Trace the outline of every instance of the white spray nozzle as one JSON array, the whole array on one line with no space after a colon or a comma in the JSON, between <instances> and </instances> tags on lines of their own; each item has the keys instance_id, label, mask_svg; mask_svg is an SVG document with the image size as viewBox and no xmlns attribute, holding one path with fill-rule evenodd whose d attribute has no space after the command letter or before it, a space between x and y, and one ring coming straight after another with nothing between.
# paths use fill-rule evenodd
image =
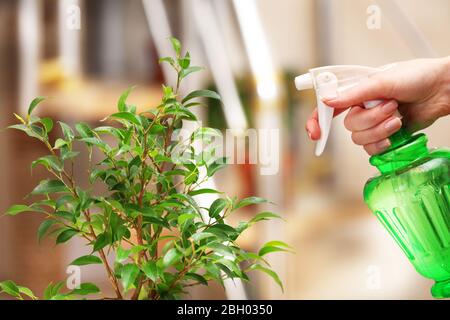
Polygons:
<instances>
[{"instance_id":1,"label":"white spray nozzle","mask_svg":"<svg viewBox=\"0 0 450 320\"><path fill-rule=\"evenodd\" d=\"M295 79L295 83L296 89L300 91L303 90L310 89L314 88L314 84L313 79L310 73L308 73L296 77Z\"/></svg>"},{"instance_id":2,"label":"white spray nozzle","mask_svg":"<svg viewBox=\"0 0 450 320\"><path fill-rule=\"evenodd\" d=\"M388 69L391 65L380 69L361 66L333 66L317 68L309 70L309 73L301 75L295 78L295 85L298 90L304 90L314 88L316 92L319 125L321 132L320 138L317 142L315 152L316 156L320 156L324 151L330 131L334 112L334 109L326 105L322 100L325 97L338 96L339 92L357 85L361 80L379 72ZM363 105L367 108L373 108L383 102L382 100L366 101Z\"/></svg>"}]
</instances>

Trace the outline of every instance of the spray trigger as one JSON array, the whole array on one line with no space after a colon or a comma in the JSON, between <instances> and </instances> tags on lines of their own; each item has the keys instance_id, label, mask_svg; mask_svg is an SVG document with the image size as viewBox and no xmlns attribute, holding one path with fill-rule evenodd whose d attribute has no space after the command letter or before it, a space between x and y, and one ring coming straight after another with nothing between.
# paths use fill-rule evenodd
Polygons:
<instances>
[{"instance_id":1,"label":"spray trigger","mask_svg":"<svg viewBox=\"0 0 450 320\"><path fill-rule=\"evenodd\" d=\"M334 108L328 106L322 101L324 98L337 97L339 93L358 84L363 79L391 67L390 66L380 69L361 66L328 66L309 70L309 73L301 75L295 78L295 85L298 90L315 89L317 102L318 120L321 133L320 139L317 142L315 152L316 156L320 156L324 150L330 133L334 112ZM378 106L383 100L376 100L364 102L364 107L368 109Z\"/></svg>"}]
</instances>

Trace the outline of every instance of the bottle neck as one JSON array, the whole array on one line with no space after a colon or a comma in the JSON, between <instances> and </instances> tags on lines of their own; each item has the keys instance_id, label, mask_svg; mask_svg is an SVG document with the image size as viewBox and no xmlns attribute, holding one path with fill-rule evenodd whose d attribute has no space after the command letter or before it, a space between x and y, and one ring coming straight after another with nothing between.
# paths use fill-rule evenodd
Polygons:
<instances>
[{"instance_id":1,"label":"bottle neck","mask_svg":"<svg viewBox=\"0 0 450 320\"><path fill-rule=\"evenodd\" d=\"M383 174L389 173L402 168L408 165L412 162L427 155L429 151L427 147L427 138L424 134L412 135L403 128L389 138L391 142L391 146L388 150L381 154L370 157L370 163L378 168L379 171Z\"/></svg>"},{"instance_id":2,"label":"bottle neck","mask_svg":"<svg viewBox=\"0 0 450 320\"><path fill-rule=\"evenodd\" d=\"M412 136L405 128L402 128L399 130L391 136L389 138L391 145L387 151L392 150L398 147L408 143L409 140L411 140Z\"/></svg>"}]
</instances>

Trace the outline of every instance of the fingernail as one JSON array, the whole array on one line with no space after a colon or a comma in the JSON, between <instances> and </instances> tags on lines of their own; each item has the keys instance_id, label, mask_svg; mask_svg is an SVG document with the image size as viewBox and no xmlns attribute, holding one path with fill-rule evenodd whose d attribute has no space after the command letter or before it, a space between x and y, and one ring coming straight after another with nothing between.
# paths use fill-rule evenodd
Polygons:
<instances>
[{"instance_id":1,"label":"fingernail","mask_svg":"<svg viewBox=\"0 0 450 320\"><path fill-rule=\"evenodd\" d=\"M389 139L385 139L385 140L380 141L375 144L376 148L379 150L384 150L391 146L391 143Z\"/></svg>"},{"instance_id":2,"label":"fingernail","mask_svg":"<svg viewBox=\"0 0 450 320\"><path fill-rule=\"evenodd\" d=\"M385 114L389 115L393 113L398 107L398 105L396 101L391 101L382 106L382 110Z\"/></svg>"},{"instance_id":3,"label":"fingernail","mask_svg":"<svg viewBox=\"0 0 450 320\"><path fill-rule=\"evenodd\" d=\"M389 131L394 131L400 128L402 124L401 120L400 119L396 117L397 118L394 118L385 123L384 127Z\"/></svg>"}]
</instances>

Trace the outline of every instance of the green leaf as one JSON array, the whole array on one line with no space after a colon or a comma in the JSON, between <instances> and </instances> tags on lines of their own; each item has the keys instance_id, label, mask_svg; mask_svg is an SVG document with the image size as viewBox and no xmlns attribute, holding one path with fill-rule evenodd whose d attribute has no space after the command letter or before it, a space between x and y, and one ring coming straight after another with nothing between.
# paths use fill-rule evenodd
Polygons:
<instances>
[{"instance_id":1,"label":"green leaf","mask_svg":"<svg viewBox=\"0 0 450 320\"><path fill-rule=\"evenodd\" d=\"M189 52L186 52L185 56L182 58L178 59L178 63L181 68L184 69L188 68L190 65L190 63L191 61Z\"/></svg>"},{"instance_id":2,"label":"green leaf","mask_svg":"<svg viewBox=\"0 0 450 320\"><path fill-rule=\"evenodd\" d=\"M158 276L158 268L155 262L156 261L151 260L149 261L148 261L144 264L142 269L146 276L147 277L153 281L155 282L157 280Z\"/></svg>"},{"instance_id":3,"label":"green leaf","mask_svg":"<svg viewBox=\"0 0 450 320\"><path fill-rule=\"evenodd\" d=\"M195 98L202 97L214 99L218 100L222 100L221 99L220 95L213 91L209 90L197 90L188 94L182 101L183 104Z\"/></svg>"},{"instance_id":4,"label":"green leaf","mask_svg":"<svg viewBox=\"0 0 450 320\"><path fill-rule=\"evenodd\" d=\"M194 273L186 273L185 278L187 279L191 279L198 282L199 283L203 285L208 285L208 283L206 279L202 276L198 274Z\"/></svg>"},{"instance_id":5,"label":"green leaf","mask_svg":"<svg viewBox=\"0 0 450 320\"><path fill-rule=\"evenodd\" d=\"M240 277L242 273L237 263L237 262L225 258L219 259L220 263L217 263L217 264L221 270L225 272L230 278ZM230 269L233 272L231 273L230 274Z\"/></svg>"},{"instance_id":6,"label":"green leaf","mask_svg":"<svg viewBox=\"0 0 450 320\"><path fill-rule=\"evenodd\" d=\"M57 172L61 172L63 169L63 165L62 165L57 157L53 155L49 155L40 158L32 162L31 167L34 168L38 165L40 164L44 166L44 167L48 169L52 169Z\"/></svg>"},{"instance_id":7,"label":"green leaf","mask_svg":"<svg viewBox=\"0 0 450 320\"><path fill-rule=\"evenodd\" d=\"M167 221L158 217L149 216L145 216L144 219L144 221L149 223L165 227L169 229L170 229L170 225L167 222Z\"/></svg>"},{"instance_id":8,"label":"green leaf","mask_svg":"<svg viewBox=\"0 0 450 320\"><path fill-rule=\"evenodd\" d=\"M227 200L220 198L218 199L216 199L211 205L209 209L209 216L212 218L218 218L223 209L227 206L228 202Z\"/></svg>"},{"instance_id":9,"label":"green leaf","mask_svg":"<svg viewBox=\"0 0 450 320\"><path fill-rule=\"evenodd\" d=\"M283 284L282 283L277 273L270 269L258 264L255 264L251 266L250 269L254 270L258 270L263 272L272 277L274 281L278 284L283 292L284 292Z\"/></svg>"},{"instance_id":10,"label":"green leaf","mask_svg":"<svg viewBox=\"0 0 450 320\"><path fill-rule=\"evenodd\" d=\"M207 232L202 232L200 233L196 233L191 236L192 240L196 242L198 242L204 239L208 238L215 237L215 234Z\"/></svg>"},{"instance_id":11,"label":"green leaf","mask_svg":"<svg viewBox=\"0 0 450 320\"><path fill-rule=\"evenodd\" d=\"M75 215L73 213L66 211L56 211L54 214L55 216L60 217L69 221L74 222L75 222Z\"/></svg>"},{"instance_id":12,"label":"green leaf","mask_svg":"<svg viewBox=\"0 0 450 320\"><path fill-rule=\"evenodd\" d=\"M121 112L110 115L110 118L125 120L138 126L142 126L142 122L140 116L137 115L129 112Z\"/></svg>"},{"instance_id":13,"label":"green leaf","mask_svg":"<svg viewBox=\"0 0 450 320\"><path fill-rule=\"evenodd\" d=\"M177 220L179 225L181 226L182 225L187 221L189 220L193 220L197 215L190 213L186 213L181 215L180 215Z\"/></svg>"},{"instance_id":14,"label":"green leaf","mask_svg":"<svg viewBox=\"0 0 450 320\"><path fill-rule=\"evenodd\" d=\"M64 137L67 141L72 141L74 139L74 135L73 131L71 127L65 123L60 121L59 123L63 133Z\"/></svg>"},{"instance_id":15,"label":"green leaf","mask_svg":"<svg viewBox=\"0 0 450 320\"><path fill-rule=\"evenodd\" d=\"M186 77L192 73L194 73L203 70L203 68L201 67L196 66L192 66L184 69L180 72L180 75L182 79Z\"/></svg>"},{"instance_id":16,"label":"green leaf","mask_svg":"<svg viewBox=\"0 0 450 320\"><path fill-rule=\"evenodd\" d=\"M64 183L58 180L44 180L40 182L40 183L32 192L31 194L35 195L46 194L52 193L67 192L68 190Z\"/></svg>"},{"instance_id":17,"label":"green leaf","mask_svg":"<svg viewBox=\"0 0 450 320\"><path fill-rule=\"evenodd\" d=\"M218 160L214 162L207 166L207 173L208 177L209 177L213 176L216 172L223 168L227 166L227 158L224 157L224 158Z\"/></svg>"},{"instance_id":18,"label":"green leaf","mask_svg":"<svg viewBox=\"0 0 450 320\"><path fill-rule=\"evenodd\" d=\"M53 127L53 120L49 118L43 118L40 120L42 124L43 125L46 132L49 133L52 131Z\"/></svg>"},{"instance_id":19,"label":"green leaf","mask_svg":"<svg viewBox=\"0 0 450 320\"><path fill-rule=\"evenodd\" d=\"M215 252L223 256L228 256L226 257L234 258L233 252L232 251L229 247L224 245L225 244L214 242L207 244L206 247L211 249Z\"/></svg>"},{"instance_id":20,"label":"green leaf","mask_svg":"<svg viewBox=\"0 0 450 320\"><path fill-rule=\"evenodd\" d=\"M257 254L252 252L248 252L242 251L239 255L239 261L241 262L246 260L250 261L251 260L258 261L262 261L268 265L269 265L269 263Z\"/></svg>"},{"instance_id":21,"label":"green leaf","mask_svg":"<svg viewBox=\"0 0 450 320\"><path fill-rule=\"evenodd\" d=\"M178 116L178 119L185 119L191 121L196 121L198 120L195 114L188 109L183 107L181 107L179 108L169 112L169 110L166 112Z\"/></svg>"},{"instance_id":22,"label":"green leaf","mask_svg":"<svg viewBox=\"0 0 450 320\"><path fill-rule=\"evenodd\" d=\"M170 37L169 39L175 52L177 57L180 57L181 53L181 45L180 41L176 38L174 37Z\"/></svg>"},{"instance_id":23,"label":"green leaf","mask_svg":"<svg viewBox=\"0 0 450 320\"><path fill-rule=\"evenodd\" d=\"M200 127L193 133L191 137L191 141L193 141L197 139L206 140L204 139L209 139L212 137L222 137L222 132L221 134L220 130L207 127Z\"/></svg>"},{"instance_id":24,"label":"green leaf","mask_svg":"<svg viewBox=\"0 0 450 320\"><path fill-rule=\"evenodd\" d=\"M204 105L202 106L207 106L206 104L199 102L193 102L183 105L185 108L189 108L195 106L199 106Z\"/></svg>"},{"instance_id":25,"label":"green leaf","mask_svg":"<svg viewBox=\"0 0 450 320\"><path fill-rule=\"evenodd\" d=\"M62 151L61 160L63 161L77 157L79 154L79 152L69 151L64 151L63 153ZM64 150L63 148L62 150Z\"/></svg>"},{"instance_id":26,"label":"green leaf","mask_svg":"<svg viewBox=\"0 0 450 320\"><path fill-rule=\"evenodd\" d=\"M190 185L194 183L198 180L199 175L199 171L197 167L193 165L190 171L186 176L184 180L184 182L186 185Z\"/></svg>"},{"instance_id":27,"label":"green leaf","mask_svg":"<svg viewBox=\"0 0 450 320\"><path fill-rule=\"evenodd\" d=\"M272 240L274 241L270 241L265 244L265 245L276 246L288 248L291 248L292 250L292 247L284 242L279 240Z\"/></svg>"},{"instance_id":28,"label":"green leaf","mask_svg":"<svg viewBox=\"0 0 450 320\"><path fill-rule=\"evenodd\" d=\"M17 124L19 125L15 125L9 126L6 128L11 129L19 130L25 132L28 136L39 139L40 140L44 139L44 132L41 127L34 125L29 126L22 124Z\"/></svg>"},{"instance_id":29,"label":"green leaf","mask_svg":"<svg viewBox=\"0 0 450 320\"><path fill-rule=\"evenodd\" d=\"M58 138L55 142L55 144L53 148L54 149L56 150L61 148L62 147L67 145L68 143L68 142L60 138Z\"/></svg>"},{"instance_id":30,"label":"green leaf","mask_svg":"<svg viewBox=\"0 0 450 320\"><path fill-rule=\"evenodd\" d=\"M274 213L270 212L263 212L254 216L250 221L250 223L254 223L259 221L273 219L271 218L278 219L282 219L282 217Z\"/></svg>"},{"instance_id":31,"label":"green leaf","mask_svg":"<svg viewBox=\"0 0 450 320\"><path fill-rule=\"evenodd\" d=\"M118 104L118 111L121 112L126 112L127 110L127 106L126 101L130 93L134 88L134 86L131 86L133 87L129 87L126 91L125 90L122 94L119 99Z\"/></svg>"},{"instance_id":32,"label":"green leaf","mask_svg":"<svg viewBox=\"0 0 450 320\"><path fill-rule=\"evenodd\" d=\"M20 213L27 212L35 212L36 210L28 206L24 205L13 205L4 213L7 215L14 216Z\"/></svg>"},{"instance_id":33,"label":"green leaf","mask_svg":"<svg viewBox=\"0 0 450 320\"><path fill-rule=\"evenodd\" d=\"M141 245L136 245L131 248L130 253L131 255L135 255L146 249L148 247Z\"/></svg>"},{"instance_id":34,"label":"green leaf","mask_svg":"<svg viewBox=\"0 0 450 320\"><path fill-rule=\"evenodd\" d=\"M75 126L75 128L82 138L89 138L94 137L94 133L93 133L91 128L85 123L77 123Z\"/></svg>"},{"instance_id":35,"label":"green leaf","mask_svg":"<svg viewBox=\"0 0 450 320\"><path fill-rule=\"evenodd\" d=\"M18 287L20 293L25 295L29 297L33 300L37 300L38 299L30 289L26 287L21 286L17 286L17 289Z\"/></svg>"},{"instance_id":36,"label":"green leaf","mask_svg":"<svg viewBox=\"0 0 450 320\"><path fill-rule=\"evenodd\" d=\"M273 246L264 246L263 249L262 247L258 253L261 257L269 253L274 252L284 252L288 251L288 250L281 248Z\"/></svg>"},{"instance_id":37,"label":"green leaf","mask_svg":"<svg viewBox=\"0 0 450 320\"><path fill-rule=\"evenodd\" d=\"M27 132L28 128L26 125L22 124L15 124L17 125L13 125L6 127L9 129L19 130L20 131Z\"/></svg>"},{"instance_id":38,"label":"green leaf","mask_svg":"<svg viewBox=\"0 0 450 320\"><path fill-rule=\"evenodd\" d=\"M163 57L159 59L159 63L165 62L171 64L169 65L175 66L175 62L173 58L171 57Z\"/></svg>"},{"instance_id":39,"label":"green leaf","mask_svg":"<svg viewBox=\"0 0 450 320\"><path fill-rule=\"evenodd\" d=\"M58 281L54 286L52 282L48 285L44 291L44 299L46 300L50 300L54 298L55 296L59 295L59 292L64 285L65 283L65 281Z\"/></svg>"},{"instance_id":40,"label":"green leaf","mask_svg":"<svg viewBox=\"0 0 450 320\"><path fill-rule=\"evenodd\" d=\"M182 255L176 248L172 248L164 255L163 262L164 267L167 267L172 265L179 261L182 256Z\"/></svg>"},{"instance_id":41,"label":"green leaf","mask_svg":"<svg viewBox=\"0 0 450 320\"><path fill-rule=\"evenodd\" d=\"M68 294L75 295L86 295L98 293L100 292L100 290L95 284L89 283L82 283L79 288L73 290Z\"/></svg>"},{"instance_id":42,"label":"green leaf","mask_svg":"<svg viewBox=\"0 0 450 320\"><path fill-rule=\"evenodd\" d=\"M218 266L213 263L206 263L205 268L205 269L207 272L208 276L216 280L220 283L222 284L222 275Z\"/></svg>"},{"instance_id":43,"label":"green leaf","mask_svg":"<svg viewBox=\"0 0 450 320\"><path fill-rule=\"evenodd\" d=\"M101 234L97 236L97 239L94 244L93 249L94 252L102 249L111 243L111 237L106 233L101 233Z\"/></svg>"},{"instance_id":44,"label":"green leaf","mask_svg":"<svg viewBox=\"0 0 450 320\"><path fill-rule=\"evenodd\" d=\"M219 223L214 225L207 229L208 232L213 233L218 236L221 237L225 236L225 238L234 240L239 234L236 229L232 227L229 225L221 223Z\"/></svg>"},{"instance_id":45,"label":"green leaf","mask_svg":"<svg viewBox=\"0 0 450 320\"><path fill-rule=\"evenodd\" d=\"M59 234L56 240L56 242L57 244L66 242L79 233L77 230L71 229L67 229L65 230Z\"/></svg>"},{"instance_id":46,"label":"green leaf","mask_svg":"<svg viewBox=\"0 0 450 320\"><path fill-rule=\"evenodd\" d=\"M243 199L236 204L234 208L234 210L247 206L256 204L260 204L268 202L266 199L258 197L249 197L244 199Z\"/></svg>"},{"instance_id":47,"label":"green leaf","mask_svg":"<svg viewBox=\"0 0 450 320\"><path fill-rule=\"evenodd\" d=\"M134 264L128 264L124 265L121 271L121 280L125 291L128 291L133 285L140 272L139 268Z\"/></svg>"},{"instance_id":48,"label":"green leaf","mask_svg":"<svg viewBox=\"0 0 450 320\"><path fill-rule=\"evenodd\" d=\"M160 124L154 124L151 128L149 132L151 134L157 134L163 132L166 128L166 127Z\"/></svg>"},{"instance_id":49,"label":"green leaf","mask_svg":"<svg viewBox=\"0 0 450 320\"><path fill-rule=\"evenodd\" d=\"M58 222L55 220L51 220L47 219L42 222L38 229L38 241L40 242L41 240L52 225L53 225Z\"/></svg>"},{"instance_id":50,"label":"green leaf","mask_svg":"<svg viewBox=\"0 0 450 320\"><path fill-rule=\"evenodd\" d=\"M109 150L111 149L107 147L109 146L101 140L95 137L91 137L87 138L82 138L78 140L80 141L90 145L94 145L98 147L103 150Z\"/></svg>"},{"instance_id":51,"label":"green leaf","mask_svg":"<svg viewBox=\"0 0 450 320\"><path fill-rule=\"evenodd\" d=\"M40 206L44 206L48 207L52 209L55 209L56 203L54 200L48 199L44 199L46 200L41 200L34 203L33 206L33 207Z\"/></svg>"},{"instance_id":52,"label":"green leaf","mask_svg":"<svg viewBox=\"0 0 450 320\"><path fill-rule=\"evenodd\" d=\"M98 257L93 255L86 255L78 258L71 262L70 265L75 265L79 266L93 264L102 264L102 260Z\"/></svg>"},{"instance_id":53,"label":"green leaf","mask_svg":"<svg viewBox=\"0 0 450 320\"><path fill-rule=\"evenodd\" d=\"M7 281L0 282L0 289L7 294L17 298L20 298L20 291L18 287L14 282L10 280L5 280Z\"/></svg>"},{"instance_id":54,"label":"green leaf","mask_svg":"<svg viewBox=\"0 0 450 320\"><path fill-rule=\"evenodd\" d=\"M203 188L205 189L199 189L191 191L188 194L191 196L195 196L201 194L214 194L223 193L216 190L207 188Z\"/></svg>"},{"instance_id":55,"label":"green leaf","mask_svg":"<svg viewBox=\"0 0 450 320\"><path fill-rule=\"evenodd\" d=\"M287 244L281 241L269 241L259 250L258 255L262 257L263 256L269 253L282 251L287 252L291 251L291 247Z\"/></svg>"},{"instance_id":56,"label":"green leaf","mask_svg":"<svg viewBox=\"0 0 450 320\"><path fill-rule=\"evenodd\" d=\"M28 111L28 115L30 116L34 110L38 105L38 104L44 100L45 100L45 97L35 97L37 98L33 99L29 106Z\"/></svg>"},{"instance_id":57,"label":"green leaf","mask_svg":"<svg viewBox=\"0 0 450 320\"><path fill-rule=\"evenodd\" d=\"M127 260L129 256L131 250L126 250L119 246L116 252L116 262L122 263L123 262Z\"/></svg>"}]
</instances>

